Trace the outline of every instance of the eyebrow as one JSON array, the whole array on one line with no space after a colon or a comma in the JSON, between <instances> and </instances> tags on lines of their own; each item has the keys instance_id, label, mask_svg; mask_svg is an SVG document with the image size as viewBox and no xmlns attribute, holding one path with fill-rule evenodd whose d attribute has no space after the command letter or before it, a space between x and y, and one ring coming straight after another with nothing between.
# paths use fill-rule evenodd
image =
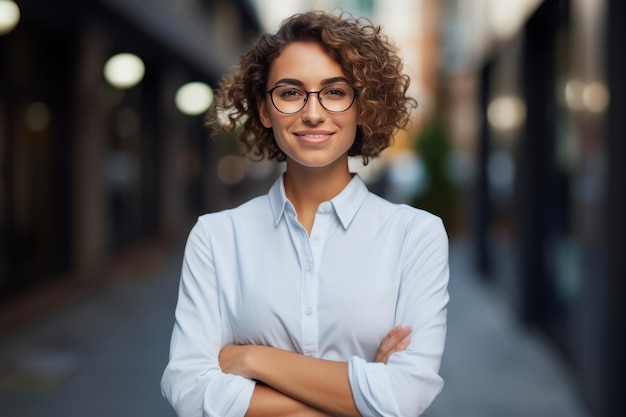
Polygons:
<instances>
[{"instance_id":1,"label":"eyebrow","mask_svg":"<svg viewBox=\"0 0 626 417\"><path fill-rule=\"evenodd\" d=\"M278 85L283 84L293 85L303 87L304 83L301 80L289 78L284 78L277 81L274 85ZM349 84L348 80L342 76L334 77L321 80L321 85L327 85L342 82Z\"/></svg>"}]
</instances>

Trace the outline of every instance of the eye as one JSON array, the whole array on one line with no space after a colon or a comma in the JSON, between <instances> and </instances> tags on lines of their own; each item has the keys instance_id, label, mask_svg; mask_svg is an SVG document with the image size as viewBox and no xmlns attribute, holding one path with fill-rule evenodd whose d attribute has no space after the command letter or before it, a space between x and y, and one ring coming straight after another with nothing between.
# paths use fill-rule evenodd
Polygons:
<instances>
[{"instance_id":1,"label":"eye","mask_svg":"<svg viewBox=\"0 0 626 417\"><path fill-rule=\"evenodd\" d=\"M279 87L276 91L278 97L282 100L290 101L293 100L298 100L302 98L306 94L301 90L294 87Z\"/></svg>"},{"instance_id":2,"label":"eye","mask_svg":"<svg viewBox=\"0 0 626 417\"><path fill-rule=\"evenodd\" d=\"M341 99L349 95L349 87L344 85L336 85L332 86L329 86L323 89L322 94L324 98L332 99L336 100L337 99Z\"/></svg>"}]
</instances>

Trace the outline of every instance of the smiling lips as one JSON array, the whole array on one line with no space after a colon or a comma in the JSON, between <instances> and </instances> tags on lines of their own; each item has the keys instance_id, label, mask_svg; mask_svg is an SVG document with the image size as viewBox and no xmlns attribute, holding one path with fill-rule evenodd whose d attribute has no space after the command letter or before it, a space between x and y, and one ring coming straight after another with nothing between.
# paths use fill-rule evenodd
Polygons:
<instances>
[{"instance_id":1,"label":"smiling lips","mask_svg":"<svg viewBox=\"0 0 626 417\"><path fill-rule=\"evenodd\" d=\"M333 133L326 131L320 132L319 130L314 132L300 132L294 133L297 137L302 143L313 146L320 146L325 144L331 140Z\"/></svg>"}]
</instances>

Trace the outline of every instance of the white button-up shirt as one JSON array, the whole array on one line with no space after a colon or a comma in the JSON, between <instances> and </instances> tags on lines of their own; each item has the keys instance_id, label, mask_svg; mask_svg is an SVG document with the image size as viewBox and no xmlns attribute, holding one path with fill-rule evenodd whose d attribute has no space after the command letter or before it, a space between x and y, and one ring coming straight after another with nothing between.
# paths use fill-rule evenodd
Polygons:
<instances>
[{"instance_id":1,"label":"white button-up shirt","mask_svg":"<svg viewBox=\"0 0 626 417\"><path fill-rule=\"evenodd\" d=\"M443 382L438 373L445 342L448 271L448 239L441 220L430 213L405 205L393 204L369 192L357 174L338 196L319 205L310 236L298 222L294 207L286 197L281 176L266 195L258 197L236 208L201 216L189 236L185 252L169 360L162 379L162 391L180 416L243 416L248 408L255 382L246 378L221 372L217 356L224 345L233 343L267 345L315 357L349 362L348 376L356 406L364 416L417 416L425 410L442 388ZM392 354L387 364L372 362L384 337L397 324L412 325L411 343L405 351Z\"/></svg>"}]
</instances>

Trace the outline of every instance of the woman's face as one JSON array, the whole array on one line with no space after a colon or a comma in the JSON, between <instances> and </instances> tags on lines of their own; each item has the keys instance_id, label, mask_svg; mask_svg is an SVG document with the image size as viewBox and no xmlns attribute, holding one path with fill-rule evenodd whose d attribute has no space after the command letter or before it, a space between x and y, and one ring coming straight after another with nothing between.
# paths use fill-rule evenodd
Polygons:
<instances>
[{"instance_id":1,"label":"woman's face","mask_svg":"<svg viewBox=\"0 0 626 417\"><path fill-rule=\"evenodd\" d=\"M357 125L357 105L356 100L348 110L338 113L329 112L321 105L317 94L309 94L307 103L302 110L292 114L281 113L275 108L268 93L264 100L257 101L261 121L266 128L272 128L277 144L287 157L288 169L290 165L296 164L302 167L316 168L339 164L346 165L347 153L355 140ZM330 85L341 87L323 94L322 101L330 108L340 93L346 91L348 83L341 66L319 45L313 42L293 42L287 46L272 64L267 81L267 90L280 86L274 93L274 101L278 103L278 95L282 95L285 102L298 96L297 91L282 88L292 86L301 91L319 91Z\"/></svg>"}]
</instances>

